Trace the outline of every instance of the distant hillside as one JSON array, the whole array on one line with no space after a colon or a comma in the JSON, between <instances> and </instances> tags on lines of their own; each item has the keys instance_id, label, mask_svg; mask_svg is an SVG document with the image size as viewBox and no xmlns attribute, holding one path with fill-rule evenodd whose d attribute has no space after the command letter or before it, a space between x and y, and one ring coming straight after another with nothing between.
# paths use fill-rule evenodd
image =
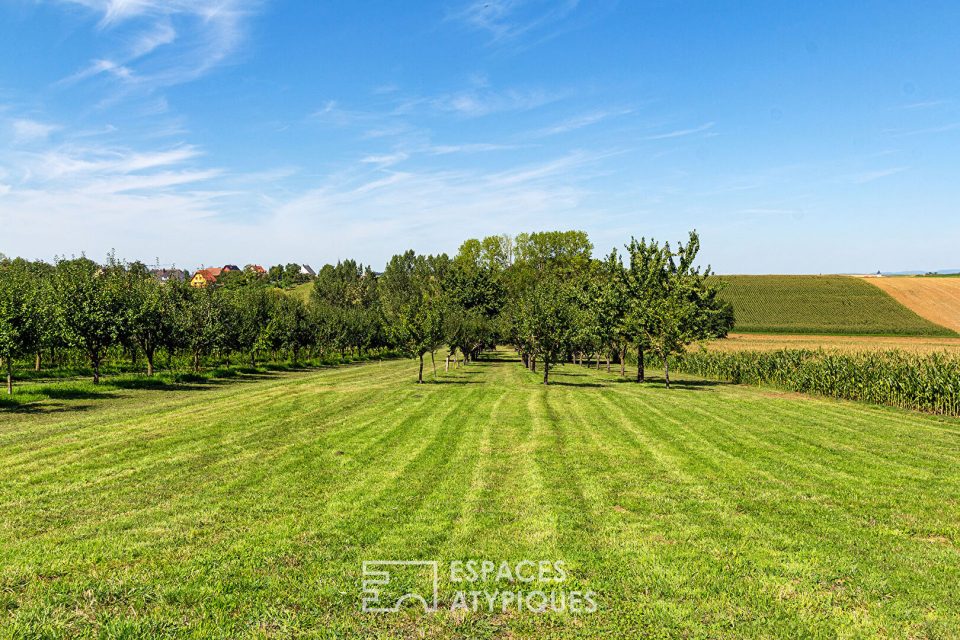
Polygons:
<instances>
[{"instance_id":1,"label":"distant hillside","mask_svg":"<svg viewBox=\"0 0 960 640\"><path fill-rule=\"evenodd\" d=\"M735 331L759 333L791 333L824 334L949 336L956 335L953 331L923 318L862 278L843 276L773 276L719 276L727 284L721 296L733 304L736 318Z\"/></svg>"},{"instance_id":2,"label":"distant hillside","mask_svg":"<svg viewBox=\"0 0 960 640\"><path fill-rule=\"evenodd\" d=\"M929 277L893 277L868 279L869 283L883 290L899 302L923 317L931 321L960 332L960 277L942 275Z\"/></svg>"}]
</instances>

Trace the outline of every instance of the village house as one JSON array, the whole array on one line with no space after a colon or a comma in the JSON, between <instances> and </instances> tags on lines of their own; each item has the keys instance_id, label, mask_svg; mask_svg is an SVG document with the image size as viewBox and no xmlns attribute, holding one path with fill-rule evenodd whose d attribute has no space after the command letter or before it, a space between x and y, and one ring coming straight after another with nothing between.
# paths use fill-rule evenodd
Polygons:
<instances>
[{"instance_id":1,"label":"village house","mask_svg":"<svg viewBox=\"0 0 960 640\"><path fill-rule=\"evenodd\" d=\"M155 279L162 283L173 281L183 282L188 277L188 273L179 269L152 269L150 272Z\"/></svg>"},{"instance_id":2,"label":"village house","mask_svg":"<svg viewBox=\"0 0 960 640\"><path fill-rule=\"evenodd\" d=\"M195 273L190 283L192 287L202 288L216 283L218 277L223 273L224 269L220 268L209 268L199 270Z\"/></svg>"}]
</instances>

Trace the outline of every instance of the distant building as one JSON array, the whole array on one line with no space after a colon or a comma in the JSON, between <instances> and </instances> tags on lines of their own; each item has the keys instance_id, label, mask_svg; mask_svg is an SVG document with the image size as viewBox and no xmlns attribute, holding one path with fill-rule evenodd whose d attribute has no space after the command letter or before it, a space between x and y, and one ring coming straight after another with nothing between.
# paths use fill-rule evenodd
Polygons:
<instances>
[{"instance_id":1,"label":"distant building","mask_svg":"<svg viewBox=\"0 0 960 640\"><path fill-rule=\"evenodd\" d=\"M263 276L267 274L266 270L263 266L255 264L247 265L244 269L255 274L259 276Z\"/></svg>"},{"instance_id":2,"label":"distant building","mask_svg":"<svg viewBox=\"0 0 960 640\"><path fill-rule=\"evenodd\" d=\"M222 274L224 270L220 268L209 268L199 270L196 272L190 282L191 286L198 288L202 288L216 283L218 277Z\"/></svg>"},{"instance_id":3,"label":"distant building","mask_svg":"<svg viewBox=\"0 0 960 640\"><path fill-rule=\"evenodd\" d=\"M152 276L160 282L163 283L174 281L182 282L188 277L188 273L179 269L152 269L150 272Z\"/></svg>"},{"instance_id":4,"label":"distant building","mask_svg":"<svg viewBox=\"0 0 960 640\"><path fill-rule=\"evenodd\" d=\"M221 271L223 272L240 271L240 268L237 266L228 264L223 267Z\"/></svg>"},{"instance_id":5,"label":"distant building","mask_svg":"<svg viewBox=\"0 0 960 640\"><path fill-rule=\"evenodd\" d=\"M316 275L315 271L307 264L301 264L300 267L300 274L309 276L310 277L315 277Z\"/></svg>"}]
</instances>

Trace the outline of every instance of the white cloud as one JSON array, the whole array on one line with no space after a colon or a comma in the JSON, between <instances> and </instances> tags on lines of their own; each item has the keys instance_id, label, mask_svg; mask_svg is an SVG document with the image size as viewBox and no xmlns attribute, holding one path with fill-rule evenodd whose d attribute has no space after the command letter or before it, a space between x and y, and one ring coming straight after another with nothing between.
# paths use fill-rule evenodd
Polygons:
<instances>
[{"instance_id":1,"label":"white cloud","mask_svg":"<svg viewBox=\"0 0 960 640\"><path fill-rule=\"evenodd\" d=\"M403 151L390 154L374 155L367 156L361 159L361 162L367 164L374 164L383 167L393 165L408 159L409 155Z\"/></svg>"},{"instance_id":2,"label":"white cloud","mask_svg":"<svg viewBox=\"0 0 960 640\"><path fill-rule=\"evenodd\" d=\"M599 123L612 117L623 116L632 112L628 109L620 110L599 110L577 116L563 121L553 126L538 131L535 135L540 136L551 136L565 133L593 125Z\"/></svg>"},{"instance_id":3,"label":"white cloud","mask_svg":"<svg viewBox=\"0 0 960 640\"><path fill-rule=\"evenodd\" d=\"M542 0L472 0L460 10L450 15L451 18L462 22L470 27L488 33L494 43L515 40L524 36L562 28L562 24L570 18L581 4L579 0L546 1Z\"/></svg>"},{"instance_id":4,"label":"white cloud","mask_svg":"<svg viewBox=\"0 0 960 640\"><path fill-rule=\"evenodd\" d=\"M911 136L938 133L943 133L953 131L960 129L960 122L955 122L933 127L917 129L906 131L887 131L897 136Z\"/></svg>"},{"instance_id":5,"label":"white cloud","mask_svg":"<svg viewBox=\"0 0 960 640\"><path fill-rule=\"evenodd\" d=\"M20 143L30 142L47 139L51 133L59 129L58 125L49 124L30 119L14 119L10 124L13 134L13 138L15 142Z\"/></svg>"},{"instance_id":6,"label":"white cloud","mask_svg":"<svg viewBox=\"0 0 960 640\"><path fill-rule=\"evenodd\" d=\"M433 106L441 111L454 113L466 117L478 117L497 113L515 111L526 111L538 108L561 99L563 95L539 90L523 90L511 89L500 92L480 89L463 91L434 98L431 102Z\"/></svg>"},{"instance_id":7,"label":"white cloud","mask_svg":"<svg viewBox=\"0 0 960 640\"><path fill-rule=\"evenodd\" d=\"M864 172L849 176L849 179L856 184L864 184L893 175L901 173L910 169L910 167L903 166L897 167L872 171Z\"/></svg>"},{"instance_id":8,"label":"white cloud","mask_svg":"<svg viewBox=\"0 0 960 640\"><path fill-rule=\"evenodd\" d=\"M715 126L715 122L709 122L697 127L677 130L648 136L643 139L652 141L655 140L670 139L687 136L707 131L711 129Z\"/></svg>"},{"instance_id":9,"label":"white cloud","mask_svg":"<svg viewBox=\"0 0 960 640\"><path fill-rule=\"evenodd\" d=\"M79 5L100 16L100 30L104 32L122 32L122 46L91 61L64 81L70 84L105 74L130 86L148 90L187 82L203 75L237 52L242 41L246 19L260 3L254 0L56 0L62 4Z\"/></svg>"},{"instance_id":10,"label":"white cloud","mask_svg":"<svg viewBox=\"0 0 960 640\"><path fill-rule=\"evenodd\" d=\"M434 145L428 148L428 152L434 155L445 155L461 153L469 153L488 152L518 149L519 145L498 144L490 143L466 143L468 144L446 145Z\"/></svg>"},{"instance_id":11,"label":"white cloud","mask_svg":"<svg viewBox=\"0 0 960 640\"><path fill-rule=\"evenodd\" d=\"M152 260L157 256L191 267L200 262L254 261L267 262L320 262L350 255L378 263L409 246L421 251L454 250L464 237L534 228L577 226L576 214L590 193L582 185L585 167L598 158L585 154L572 154L533 164L518 165L502 171L421 168L398 172L387 168L395 158L371 156L317 180L312 188L290 192L276 188L272 180L265 184L263 175L233 175L191 167L201 151L186 147L137 152L109 147L61 148L42 154L0 155L0 167L19 168L11 177L12 188L0 193L0 227L4 228L5 252L50 259L54 254L86 253L97 258L114 246L124 258ZM42 219L45 233L35 233L37 221ZM382 164L372 177L368 164ZM284 169L276 174L278 180L292 172Z\"/></svg>"}]
</instances>

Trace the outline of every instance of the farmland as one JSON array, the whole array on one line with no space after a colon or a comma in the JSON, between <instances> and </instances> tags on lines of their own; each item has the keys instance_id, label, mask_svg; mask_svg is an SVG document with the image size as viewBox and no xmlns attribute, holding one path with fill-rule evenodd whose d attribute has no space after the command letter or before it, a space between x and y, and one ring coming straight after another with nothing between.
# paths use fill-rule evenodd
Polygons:
<instances>
[{"instance_id":1,"label":"farmland","mask_svg":"<svg viewBox=\"0 0 960 640\"><path fill-rule=\"evenodd\" d=\"M833 352L852 352L898 350L914 353L931 353L944 352L960 354L960 337L891 336L824 335L812 334L732 333L725 339L711 341L705 346L711 351L768 351L786 349L821 349Z\"/></svg>"},{"instance_id":2,"label":"farmland","mask_svg":"<svg viewBox=\"0 0 960 640\"><path fill-rule=\"evenodd\" d=\"M940 277L903 277L871 278L866 281L882 290L902 304L925 318L956 331L960 331L960 278L953 276L942 276Z\"/></svg>"},{"instance_id":3,"label":"farmland","mask_svg":"<svg viewBox=\"0 0 960 640\"><path fill-rule=\"evenodd\" d=\"M557 368L551 387L503 352L418 386L412 361L402 360L306 372L251 376L182 390L116 389L108 397L61 399L3 416L0 426L0 531L0 627L13 636L242 637L616 637L620 636L769 637L834 636L947 637L960 633L960 599L954 586L960 569L960 420L686 379L673 389L619 382L616 376L569 365ZM476 612L361 614L360 562L380 558L563 560L570 574L565 588L595 591L599 609L590 615ZM440 608L450 607L453 584L440 582Z\"/></svg>"},{"instance_id":4,"label":"farmland","mask_svg":"<svg viewBox=\"0 0 960 640\"><path fill-rule=\"evenodd\" d=\"M938 325L910 310L864 279L842 276L722 276L727 285L721 296L733 304L736 318L735 331L742 333L937 336L956 336L951 329Z\"/></svg>"}]
</instances>

